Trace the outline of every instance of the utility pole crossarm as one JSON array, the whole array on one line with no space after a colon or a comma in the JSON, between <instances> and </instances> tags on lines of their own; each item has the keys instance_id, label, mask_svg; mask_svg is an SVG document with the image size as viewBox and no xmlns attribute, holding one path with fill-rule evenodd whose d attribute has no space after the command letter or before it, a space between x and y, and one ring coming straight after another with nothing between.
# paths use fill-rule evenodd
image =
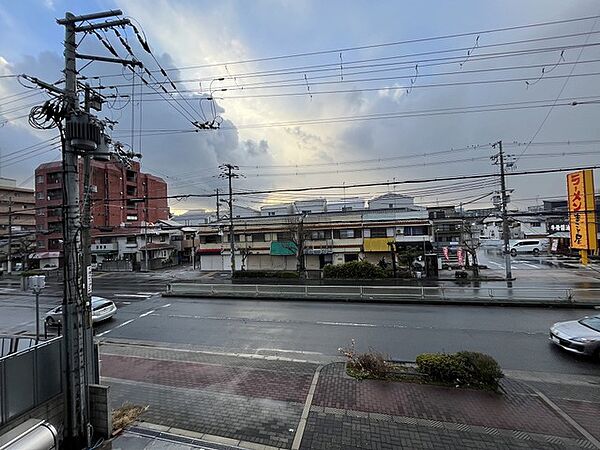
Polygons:
<instances>
[{"instance_id":1,"label":"utility pole crossarm","mask_svg":"<svg viewBox=\"0 0 600 450\"><path fill-rule=\"evenodd\" d=\"M101 56L83 54L77 53L76 56L77 58L86 60L103 62L116 63L124 65L136 66L143 67L143 62L136 60L132 60L117 58Z\"/></svg>"}]
</instances>

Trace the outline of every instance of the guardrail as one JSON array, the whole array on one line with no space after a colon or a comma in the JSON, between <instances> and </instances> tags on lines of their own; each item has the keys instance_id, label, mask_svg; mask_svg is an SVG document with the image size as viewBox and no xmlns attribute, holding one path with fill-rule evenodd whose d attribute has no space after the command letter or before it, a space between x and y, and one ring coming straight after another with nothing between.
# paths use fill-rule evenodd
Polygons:
<instances>
[{"instance_id":1,"label":"guardrail","mask_svg":"<svg viewBox=\"0 0 600 450\"><path fill-rule=\"evenodd\" d=\"M571 305L578 304L600 304L600 289L542 288L518 287L489 287L481 288L475 287L415 286L355 286L333 285L272 285L250 284L209 284L176 282L168 285L167 295L178 295L216 297L275 298L374 301L405 301L454 302L481 302L550 303Z\"/></svg>"},{"instance_id":2,"label":"guardrail","mask_svg":"<svg viewBox=\"0 0 600 450\"><path fill-rule=\"evenodd\" d=\"M39 344L0 358L0 427L21 414L34 408L62 392L63 387L62 380L62 337L57 337Z\"/></svg>"}]
</instances>

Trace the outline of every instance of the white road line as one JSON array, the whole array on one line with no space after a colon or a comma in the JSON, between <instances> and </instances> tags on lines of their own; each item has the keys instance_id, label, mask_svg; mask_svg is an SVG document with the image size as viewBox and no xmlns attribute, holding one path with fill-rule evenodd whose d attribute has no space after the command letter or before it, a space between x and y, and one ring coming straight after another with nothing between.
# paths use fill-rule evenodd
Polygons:
<instances>
[{"instance_id":1,"label":"white road line","mask_svg":"<svg viewBox=\"0 0 600 450\"><path fill-rule=\"evenodd\" d=\"M161 308L166 308L172 305L170 304L172 303L167 303L169 304L162 305Z\"/></svg>"},{"instance_id":2,"label":"white road line","mask_svg":"<svg viewBox=\"0 0 600 450\"><path fill-rule=\"evenodd\" d=\"M527 263L522 263L525 265L529 267L534 269L538 269L539 271L540 267Z\"/></svg>"},{"instance_id":3,"label":"white road line","mask_svg":"<svg viewBox=\"0 0 600 450\"><path fill-rule=\"evenodd\" d=\"M488 261L489 264L492 264L499 267L503 267L504 266L494 261Z\"/></svg>"},{"instance_id":4,"label":"white road line","mask_svg":"<svg viewBox=\"0 0 600 450\"><path fill-rule=\"evenodd\" d=\"M126 294L116 293L118 294L113 294L114 297L121 298L149 298L149 295L145 294Z\"/></svg>"},{"instance_id":5,"label":"white road line","mask_svg":"<svg viewBox=\"0 0 600 450\"><path fill-rule=\"evenodd\" d=\"M133 322L136 319L131 319L129 320L124 322L118 325L114 328L112 329L117 329L127 325Z\"/></svg>"},{"instance_id":6,"label":"white road line","mask_svg":"<svg viewBox=\"0 0 600 450\"><path fill-rule=\"evenodd\" d=\"M316 324L325 325L343 326L364 327L375 327L378 325L366 323L354 323L336 322L332 322L318 321L320 322L316 322Z\"/></svg>"},{"instance_id":7,"label":"white road line","mask_svg":"<svg viewBox=\"0 0 600 450\"><path fill-rule=\"evenodd\" d=\"M299 450L305 429L310 411L319 377L321 370L323 366L319 366L315 371L309 390L308 394L306 398L303 410L294 438L292 445L292 450Z\"/></svg>"},{"instance_id":8,"label":"white road line","mask_svg":"<svg viewBox=\"0 0 600 450\"><path fill-rule=\"evenodd\" d=\"M145 317L155 312L155 310L150 310L152 311L149 311L140 315L139 314L139 318Z\"/></svg>"},{"instance_id":9,"label":"white road line","mask_svg":"<svg viewBox=\"0 0 600 450\"><path fill-rule=\"evenodd\" d=\"M138 292L137 294L143 295L152 296L160 294L160 292Z\"/></svg>"},{"instance_id":10,"label":"white road line","mask_svg":"<svg viewBox=\"0 0 600 450\"><path fill-rule=\"evenodd\" d=\"M323 353L319 352L310 351L298 350L283 349L273 348L258 348L255 353L266 352L272 352L287 353L308 354L319 355L323 355Z\"/></svg>"}]
</instances>

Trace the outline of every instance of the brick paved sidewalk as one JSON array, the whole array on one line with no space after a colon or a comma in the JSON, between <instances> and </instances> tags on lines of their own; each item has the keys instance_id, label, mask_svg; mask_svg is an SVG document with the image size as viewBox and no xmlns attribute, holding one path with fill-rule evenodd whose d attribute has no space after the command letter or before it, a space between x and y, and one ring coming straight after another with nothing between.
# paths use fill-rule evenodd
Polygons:
<instances>
[{"instance_id":1,"label":"brick paved sidewalk","mask_svg":"<svg viewBox=\"0 0 600 450\"><path fill-rule=\"evenodd\" d=\"M352 379L346 375L343 363L333 363L320 368L316 364L209 354L193 351L122 345L103 345L101 352L101 373L104 382L110 384L113 407L126 402L150 405L142 420L199 433L225 437L236 441L289 449L295 441L302 449L483 448L594 448L595 439L600 438L600 385L552 383L530 381L526 383L510 378L503 381L505 393L501 395L481 391L414 384ZM310 388L317 371L319 381Z\"/></svg>"}]
</instances>

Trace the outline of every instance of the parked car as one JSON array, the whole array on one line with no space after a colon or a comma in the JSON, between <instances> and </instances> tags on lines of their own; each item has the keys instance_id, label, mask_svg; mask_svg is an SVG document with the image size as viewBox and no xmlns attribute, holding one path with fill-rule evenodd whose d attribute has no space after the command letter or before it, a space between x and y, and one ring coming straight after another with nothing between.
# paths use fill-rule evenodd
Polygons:
<instances>
[{"instance_id":1,"label":"parked car","mask_svg":"<svg viewBox=\"0 0 600 450\"><path fill-rule=\"evenodd\" d=\"M117 313L117 308L114 302L105 298L96 296L92 296L91 300L92 312L92 322L95 324L112 318ZM47 312L45 316L45 321L48 326L54 326L58 324L62 321L62 305Z\"/></svg>"},{"instance_id":2,"label":"parked car","mask_svg":"<svg viewBox=\"0 0 600 450\"><path fill-rule=\"evenodd\" d=\"M526 240L519 240L515 242L510 245L510 252L513 257L519 254L528 253L532 253L535 255L539 255L540 252L547 250L548 246L548 242L544 240L532 239L528 239Z\"/></svg>"},{"instance_id":3,"label":"parked car","mask_svg":"<svg viewBox=\"0 0 600 450\"><path fill-rule=\"evenodd\" d=\"M553 343L566 350L573 353L590 356L600 360L600 315L585 317L579 320L554 323L550 329L550 334L549 338Z\"/></svg>"}]
</instances>

